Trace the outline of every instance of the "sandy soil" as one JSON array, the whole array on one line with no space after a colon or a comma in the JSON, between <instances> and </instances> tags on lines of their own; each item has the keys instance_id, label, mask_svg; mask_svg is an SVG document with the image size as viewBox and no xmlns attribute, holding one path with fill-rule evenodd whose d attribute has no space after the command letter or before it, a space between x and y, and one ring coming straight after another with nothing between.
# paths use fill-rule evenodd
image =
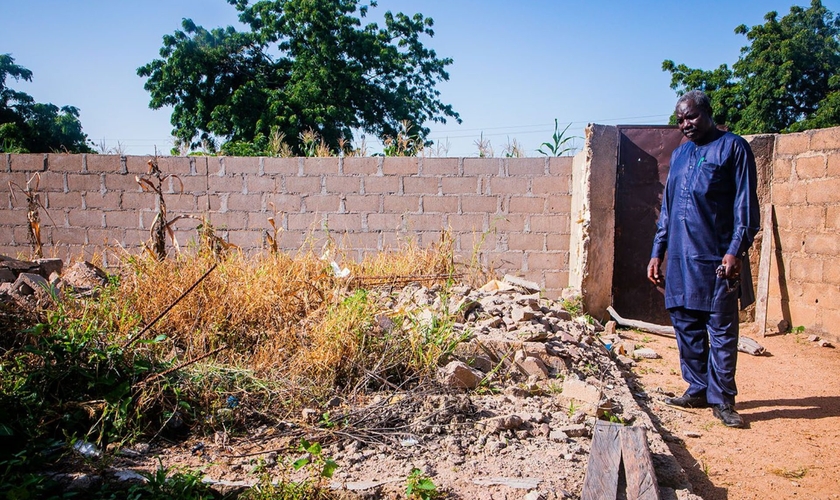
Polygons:
<instances>
[{"instance_id":1,"label":"sandy soil","mask_svg":"<svg viewBox=\"0 0 840 500\"><path fill-rule=\"evenodd\" d=\"M641 360L633 370L650 398L647 404L649 412L672 451L688 474L695 493L708 500L775 499L840 499L840 353L840 349L821 347L807 340L808 333L755 337L768 351L767 356L755 357L739 352L736 380L739 390L736 407L746 422L745 429L729 429L713 417L710 409L678 410L661 404L662 391L682 394L687 386L680 378L675 339L637 332L619 332L623 335L657 351L662 357L654 360Z\"/></svg>"}]
</instances>

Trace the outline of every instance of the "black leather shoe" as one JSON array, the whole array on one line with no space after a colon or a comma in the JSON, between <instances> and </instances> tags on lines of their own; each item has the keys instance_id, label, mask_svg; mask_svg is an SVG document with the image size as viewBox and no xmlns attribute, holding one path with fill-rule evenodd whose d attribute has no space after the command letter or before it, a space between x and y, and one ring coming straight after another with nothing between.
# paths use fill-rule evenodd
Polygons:
<instances>
[{"instance_id":1,"label":"black leather shoe","mask_svg":"<svg viewBox=\"0 0 840 500\"><path fill-rule=\"evenodd\" d=\"M742 418L734 409L733 405L727 404L719 404L713 406L713 415L722 421L726 426L736 428L743 427L744 423Z\"/></svg>"},{"instance_id":2,"label":"black leather shoe","mask_svg":"<svg viewBox=\"0 0 840 500\"><path fill-rule=\"evenodd\" d=\"M687 393L686 393L679 397L669 397L664 399L665 404L681 408L707 408L710 406L704 397L696 396L691 396Z\"/></svg>"}]
</instances>

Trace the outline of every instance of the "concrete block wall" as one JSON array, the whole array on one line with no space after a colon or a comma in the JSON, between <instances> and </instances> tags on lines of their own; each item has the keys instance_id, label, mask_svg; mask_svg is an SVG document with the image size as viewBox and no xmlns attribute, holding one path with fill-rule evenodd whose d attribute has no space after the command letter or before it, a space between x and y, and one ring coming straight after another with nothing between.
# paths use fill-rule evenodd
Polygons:
<instances>
[{"instance_id":1,"label":"concrete block wall","mask_svg":"<svg viewBox=\"0 0 840 500\"><path fill-rule=\"evenodd\" d=\"M163 174L176 174L163 183L168 216L191 215L197 219L180 219L175 225L175 234L182 247L196 239L195 226L206 216L221 237L250 253L262 247L264 231L271 229L267 219L272 216L283 230L279 235L279 246L286 251L295 251L308 242L323 240L328 232L353 258L394 248L409 237L425 247L437 241L447 229L454 237L456 255L464 262L477 255L481 263L501 274L510 273L538 282L554 298L568 285L572 157L559 158L279 158L211 157L160 157L158 163ZM37 172L40 176L39 197L45 209L41 211L44 253L69 260L109 254L106 250L120 246L131 252L140 252L156 213L156 194L143 191L134 178L147 173L149 156L130 156L42 154L4 154L0 156L0 181L5 188L10 180L21 187ZM14 198L8 190L0 201L0 254L29 257L25 196L16 190Z\"/></svg>"},{"instance_id":2,"label":"concrete block wall","mask_svg":"<svg viewBox=\"0 0 840 500\"><path fill-rule=\"evenodd\" d=\"M776 214L778 237L776 257L772 263L768 302L768 324L773 328L782 320L789 322L791 327L803 326L808 331L821 332L840 340L840 127L776 136L771 194Z\"/></svg>"}]
</instances>

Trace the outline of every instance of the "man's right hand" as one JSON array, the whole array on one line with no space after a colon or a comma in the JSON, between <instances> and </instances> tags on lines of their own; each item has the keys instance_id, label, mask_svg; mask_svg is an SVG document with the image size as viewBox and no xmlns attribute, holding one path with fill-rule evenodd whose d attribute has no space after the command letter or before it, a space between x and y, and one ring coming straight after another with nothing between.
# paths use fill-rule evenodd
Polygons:
<instances>
[{"instance_id":1,"label":"man's right hand","mask_svg":"<svg viewBox=\"0 0 840 500\"><path fill-rule=\"evenodd\" d=\"M650 261L647 268L647 276L650 282L657 286L664 286L664 276L661 271L661 259L653 257Z\"/></svg>"}]
</instances>

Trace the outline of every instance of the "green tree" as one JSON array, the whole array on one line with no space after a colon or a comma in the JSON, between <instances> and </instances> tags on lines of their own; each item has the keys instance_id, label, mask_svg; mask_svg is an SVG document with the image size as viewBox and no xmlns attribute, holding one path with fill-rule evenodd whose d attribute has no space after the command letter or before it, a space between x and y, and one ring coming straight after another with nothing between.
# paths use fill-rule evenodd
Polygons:
<instances>
[{"instance_id":1,"label":"green tree","mask_svg":"<svg viewBox=\"0 0 840 500\"><path fill-rule=\"evenodd\" d=\"M31 81L33 72L16 64L10 54L0 54L0 151L26 153L59 152L79 153L92 151L88 144L87 136L83 133L78 109L72 106L64 106L60 108L50 103L38 103L28 94L9 88L6 83L7 79Z\"/></svg>"},{"instance_id":2,"label":"green tree","mask_svg":"<svg viewBox=\"0 0 840 500\"><path fill-rule=\"evenodd\" d=\"M280 135L286 138L296 154L301 152L302 133L315 132L333 151L352 139L354 130L380 137L396 136L404 119L424 138L429 133L422 123L461 119L451 106L441 102L435 85L450 78L445 68L453 62L424 47L421 36L434 36L432 19L419 14L384 13L384 28L375 23L361 25L374 1L365 6L356 0L228 0L239 11L239 19L250 31L238 31L231 27L208 30L184 18L181 29L163 37L161 57L137 69L138 75L146 78L145 89L151 93L150 108L173 107L171 121L176 140L193 148L203 146L215 149L217 139L238 143Z\"/></svg>"},{"instance_id":3,"label":"green tree","mask_svg":"<svg viewBox=\"0 0 840 500\"><path fill-rule=\"evenodd\" d=\"M789 132L840 125L840 18L824 7L820 0L812 0L809 8L792 6L789 14L779 19L776 11L765 14L765 23L749 28L743 24L735 28L735 33L745 35L750 43L741 49L739 60L730 68L725 64L713 70L707 71L676 64L671 60L663 61L663 70L671 73L671 87L680 95L689 90L698 89L705 91L712 100L715 120L739 134Z\"/></svg>"}]
</instances>

